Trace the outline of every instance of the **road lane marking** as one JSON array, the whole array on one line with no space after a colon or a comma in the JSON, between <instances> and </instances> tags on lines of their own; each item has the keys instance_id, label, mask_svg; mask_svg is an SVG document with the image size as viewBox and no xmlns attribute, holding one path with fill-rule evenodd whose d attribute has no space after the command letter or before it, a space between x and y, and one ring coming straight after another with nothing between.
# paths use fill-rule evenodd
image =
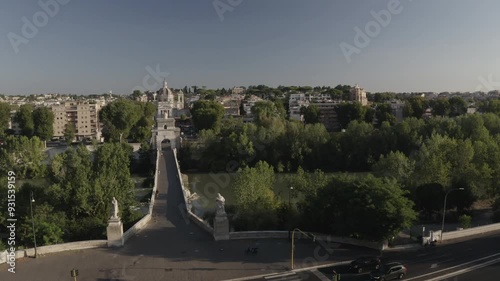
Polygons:
<instances>
[{"instance_id":1,"label":"road lane marking","mask_svg":"<svg viewBox=\"0 0 500 281\"><path fill-rule=\"evenodd\" d=\"M489 261L467 268L457 271L441 276L431 279L425 281L440 281L447 278L452 277L478 269L489 266L489 265L494 264L500 262L500 258L499 258Z\"/></svg>"},{"instance_id":2,"label":"road lane marking","mask_svg":"<svg viewBox=\"0 0 500 281\"><path fill-rule=\"evenodd\" d=\"M279 273L269 276L265 277L266 280L274 278L289 276L294 275L296 274L294 272L290 272L290 273L279 274Z\"/></svg>"},{"instance_id":3,"label":"road lane marking","mask_svg":"<svg viewBox=\"0 0 500 281\"><path fill-rule=\"evenodd\" d=\"M319 268L335 266L348 265L352 261L345 261L341 262L327 264L324 264L305 268L295 269L290 272L293 272L310 271L310 270ZM271 276L275 276L281 273L277 272L274 273L269 273L267 274L250 276L238 278L224 280L227 281L241 281L250 280L268 277Z\"/></svg>"},{"instance_id":4,"label":"road lane marking","mask_svg":"<svg viewBox=\"0 0 500 281\"><path fill-rule=\"evenodd\" d=\"M494 257L500 255L500 253L498 253L493 255L492 255L478 259L461 264L454 266L446 268L436 271L418 276L406 279L407 281L421 278L425 276L433 275L438 273L441 272L454 269L457 268L483 260Z\"/></svg>"},{"instance_id":5,"label":"road lane marking","mask_svg":"<svg viewBox=\"0 0 500 281\"><path fill-rule=\"evenodd\" d=\"M428 262L436 260L440 260L441 259L450 257L450 255L448 254L443 254L445 255L435 256L430 256L426 258L417 260L410 262L406 263L409 264L415 264L424 262Z\"/></svg>"},{"instance_id":6,"label":"road lane marking","mask_svg":"<svg viewBox=\"0 0 500 281\"><path fill-rule=\"evenodd\" d=\"M452 259L443 260L438 263L436 263L432 264L430 268L432 269L438 267L439 267L440 264L445 264L443 263L449 262L454 260L456 260L452 258Z\"/></svg>"}]
</instances>

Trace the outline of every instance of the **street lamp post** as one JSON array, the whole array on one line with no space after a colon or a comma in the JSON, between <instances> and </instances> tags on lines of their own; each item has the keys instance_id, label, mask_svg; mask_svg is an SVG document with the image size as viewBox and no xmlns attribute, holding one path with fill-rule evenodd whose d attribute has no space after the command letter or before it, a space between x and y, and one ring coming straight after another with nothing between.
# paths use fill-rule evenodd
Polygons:
<instances>
[{"instance_id":1,"label":"street lamp post","mask_svg":"<svg viewBox=\"0 0 500 281\"><path fill-rule=\"evenodd\" d=\"M315 242L316 238L314 235L310 235L304 232L297 228L295 228L292 233L292 239L291 256L291 270L295 269L294 268L294 235L295 231L298 231L307 237L313 239L313 242Z\"/></svg>"},{"instance_id":2,"label":"street lamp post","mask_svg":"<svg viewBox=\"0 0 500 281\"><path fill-rule=\"evenodd\" d=\"M447 197L450 192L457 190L464 190L464 188L456 188L448 191L445 196L444 203L443 214L442 223L441 232L440 241L442 242L443 235L444 229L445 218L446 208Z\"/></svg>"},{"instance_id":3,"label":"street lamp post","mask_svg":"<svg viewBox=\"0 0 500 281\"><path fill-rule=\"evenodd\" d=\"M30 197L30 206L32 222L32 228L33 232L34 244L35 258L37 258L37 251L36 236L34 220L33 211L32 203L36 202L35 201L33 194L33 193L31 190Z\"/></svg>"},{"instance_id":4,"label":"street lamp post","mask_svg":"<svg viewBox=\"0 0 500 281\"><path fill-rule=\"evenodd\" d=\"M291 222L290 218L291 210L291 194L293 190L293 186L291 186L290 189L288 199L289 199L288 202L288 207L289 211L288 209L289 214L288 221L289 219L289 224L288 229L289 227L288 235L288 239L290 239L290 234Z\"/></svg>"}]
</instances>

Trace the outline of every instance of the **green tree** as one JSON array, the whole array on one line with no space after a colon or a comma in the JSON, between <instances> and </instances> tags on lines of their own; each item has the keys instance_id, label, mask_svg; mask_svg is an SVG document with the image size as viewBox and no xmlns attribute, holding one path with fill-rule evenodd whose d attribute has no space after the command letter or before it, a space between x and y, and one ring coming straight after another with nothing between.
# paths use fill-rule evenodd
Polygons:
<instances>
[{"instance_id":1,"label":"green tree","mask_svg":"<svg viewBox=\"0 0 500 281\"><path fill-rule=\"evenodd\" d=\"M8 218L8 199L12 196L11 193L8 193L9 188L8 183L8 177L14 176L15 179L15 175L9 174L3 171L1 171L4 176L0 177L0 194L4 194L0 198L0 228L2 232L6 230L2 227L7 226L6 221ZM0 237L0 251L1 251L5 250L7 243L6 237Z\"/></svg>"},{"instance_id":2,"label":"green tree","mask_svg":"<svg viewBox=\"0 0 500 281\"><path fill-rule=\"evenodd\" d=\"M76 133L76 128L75 123L71 122L68 122L65 126L64 136L68 145L70 145L73 141L75 137Z\"/></svg>"},{"instance_id":3,"label":"green tree","mask_svg":"<svg viewBox=\"0 0 500 281\"><path fill-rule=\"evenodd\" d=\"M373 96L373 101L376 103L384 103L392 100L396 98L396 94L394 93L387 92L383 92L381 93L375 93Z\"/></svg>"},{"instance_id":4,"label":"green tree","mask_svg":"<svg viewBox=\"0 0 500 281\"><path fill-rule=\"evenodd\" d=\"M395 152L391 151L390 153L385 156L382 155L376 163L372 167L374 174L380 177L387 177L396 179L400 184L404 184L411 176L414 170L414 161L405 156L402 152L397 151Z\"/></svg>"},{"instance_id":5,"label":"green tree","mask_svg":"<svg viewBox=\"0 0 500 281\"><path fill-rule=\"evenodd\" d=\"M488 112L489 113L493 113L500 116L500 100L496 99L487 101L481 103L479 107L479 111L484 113Z\"/></svg>"},{"instance_id":6,"label":"green tree","mask_svg":"<svg viewBox=\"0 0 500 281\"><path fill-rule=\"evenodd\" d=\"M138 142L141 143L150 140L152 134L151 129L154 124L154 117L156 112L156 108L153 103L139 103L139 111L140 119L135 123L131 129L130 137L132 138L134 142Z\"/></svg>"},{"instance_id":7,"label":"green tree","mask_svg":"<svg viewBox=\"0 0 500 281\"><path fill-rule=\"evenodd\" d=\"M132 129L144 115L143 109L139 103L131 100L121 98L103 107L99 114L100 120L104 123L103 134L104 138L108 141L112 141L116 142L120 141L120 134L123 134L121 138L127 139Z\"/></svg>"},{"instance_id":8,"label":"green tree","mask_svg":"<svg viewBox=\"0 0 500 281\"><path fill-rule=\"evenodd\" d=\"M287 116L287 112L285 108L285 106L282 100L278 99L277 99L273 101L275 102L274 103L278 112L278 114L281 118L285 119Z\"/></svg>"},{"instance_id":9,"label":"green tree","mask_svg":"<svg viewBox=\"0 0 500 281\"><path fill-rule=\"evenodd\" d=\"M34 204L34 220L36 227L36 237L38 246L49 245L54 244L63 243L64 231L66 224L66 216L64 212L60 211L55 211L53 207L46 202L39 204L40 198L37 198L36 204ZM19 238L26 243L27 240L30 246L34 244L32 233L32 220L30 215L24 215L24 224L21 224L19 233L21 234Z\"/></svg>"},{"instance_id":10,"label":"green tree","mask_svg":"<svg viewBox=\"0 0 500 281\"><path fill-rule=\"evenodd\" d=\"M339 144L341 153L342 169L352 171L365 171L369 169L379 155L373 155L371 140L374 132L374 128L372 124L364 123L366 122L352 121L349 125L344 133L342 133L339 139Z\"/></svg>"},{"instance_id":11,"label":"green tree","mask_svg":"<svg viewBox=\"0 0 500 281\"><path fill-rule=\"evenodd\" d=\"M319 107L318 107L315 105L311 105L309 106L304 108L303 112L305 124L312 124L319 123L320 121L320 117L321 113Z\"/></svg>"},{"instance_id":12,"label":"green tree","mask_svg":"<svg viewBox=\"0 0 500 281\"><path fill-rule=\"evenodd\" d=\"M10 113L11 109L10 105L6 103L0 102L0 135L2 135L5 130L8 129L8 125L11 119L11 117Z\"/></svg>"},{"instance_id":13,"label":"green tree","mask_svg":"<svg viewBox=\"0 0 500 281\"><path fill-rule=\"evenodd\" d=\"M49 189L52 196L52 205L57 206L58 209L66 209L66 214L70 220L90 216L95 216L99 207L102 202L96 202L92 195L96 192L100 192L97 186L93 184L94 178L92 171L92 165L90 153L84 146L81 145L76 148L70 148L62 154L57 155L52 159L51 166L51 178L54 183Z\"/></svg>"},{"instance_id":14,"label":"green tree","mask_svg":"<svg viewBox=\"0 0 500 281\"><path fill-rule=\"evenodd\" d=\"M243 210L250 210L254 208L263 208L267 210L272 210L276 208L276 202L273 190L275 180L274 169L266 163L261 161L256 164L254 168L245 167L238 171L236 177L234 187L236 205Z\"/></svg>"},{"instance_id":15,"label":"green tree","mask_svg":"<svg viewBox=\"0 0 500 281\"><path fill-rule=\"evenodd\" d=\"M254 158L255 154L255 149L249 133L251 129L250 125L245 124L240 131L234 131L230 134L228 138L224 138L227 149L228 159L226 160L234 160L238 162L239 167L244 167L250 164Z\"/></svg>"},{"instance_id":16,"label":"green tree","mask_svg":"<svg viewBox=\"0 0 500 281\"><path fill-rule=\"evenodd\" d=\"M444 137L440 135L435 135L425 141L417 155L415 155L415 166L414 181L417 186L420 185L433 183L437 183L445 187L450 186L451 182L452 168L452 164L449 160L449 154L456 146L456 141L447 137Z\"/></svg>"},{"instance_id":17,"label":"green tree","mask_svg":"<svg viewBox=\"0 0 500 281\"><path fill-rule=\"evenodd\" d=\"M33 119L33 107L29 104L25 104L20 106L15 116L15 120L19 125L21 132L22 135L30 137L34 134L35 127Z\"/></svg>"},{"instance_id":18,"label":"green tree","mask_svg":"<svg viewBox=\"0 0 500 281\"><path fill-rule=\"evenodd\" d=\"M467 111L467 102L462 98L458 96L456 96L449 99L450 109L450 116L455 117L453 116L457 116L464 115Z\"/></svg>"},{"instance_id":19,"label":"green tree","mask_svg":"<svg viewBox=\"0 0 500 281\"><path fill-rule=\"evenodd\" d=\"M0 149L0 170L7 172L11 170L15 171L17 178L23 178L40 177L44 175L45 171L45 166L43 163L47 155L45 154L43 141L36 137L31 138L31 139L24 136L20 137L10 136L5 139L5 144Z\"/></svg>"},{"instance_id":20,"label":"green tree","mask_svg":"<svg viewBox=\"0 0 500 281\"><path fill-rule=\"evenodd\" d=\"M94 190L100 192L93 195L99 205L94 205L94 212L98 211L103 220L107 220L112 208L111 204L111 200L114 196L121 205L121 216L125 223L130 222L137 218L137 214L131 211L131 207L134 207L137 203L134 198L133 192L135 185L130 176L130 155L132 152L132 147L126 144L119 143L105 144L99 147L95 154L93 166L93 170L95 186Z\"/></svg>"},{"instance_id":21,"label":"green tree","mask_svg":"<svg viewBox=\"0 0 500 281\"><path fill-rule=\"evenodd\" d=\"M364 177L357 177L342 175L333 178L331 182L324 188L320 189L316 195L305 199L301 209L303 213L302 224L315 231L326 232L338 235L368 240L379 241L389 239L398 234L400 230L411 226L416 217L412 202L406 198L406 192L402 190L395 180L390 180L386 178L377 178L371 175Z\"/></svg>"},{"instance_id":22,"label":"green tree","mask_svg":"<svg viewBox=\"0 0 500 281\"><path fill-rule=\"evenodd\" d=\"M342 103L336 106L337 117L341 127L343 129L347 128L350 122L355 120L360 121L365 121L366 107L362 106L362 104L358 102L354 102L352 103Z\"/></svg>"},{"instance_id":23,"label":"green tree","mask_svg":"<svg viewBox=\"0 0 500 281\"><path fill-rule=\"evenodd\" d=\"M235 196L235 201L237 209L237 219L233 222L235 229L257 230L266 229L271 229L275 228L278 221L276 215L276 211L279 206L274 194L273 189L275 178L273 168L264 162L258 162L254 168L247 167L240 169L237 173L234 186Z\"/></svg>"},{"instance_id":24,"label":"green tree","mask_svg":"<svg viewBox=\"0 0 500 281\"><path fill-rule=\"evenodd\" d=\"M252 115L253 113L254 120L257 125L264 126L268 128L270 127L270 123L273 119L278 118L284 118L284 116L280 116L280 115L276 106L276 104L270 101L257 101L251 109Z\"/></svg>"},{"instance_id":25,"label":"green tree","mask_svg":"<svg viewBox=\"0 0 500 281\"><path fill-rule=\"evenodd\" d=\"M141 97L144 94L139 90L134 90L132 94L131 93L131 98L135 100Z\"/></svg>"},{"instance_id":26,"label":"green tree","mask_svg":"<svg viewBox=\"0 0 500 281\"><path fill-rule=\"evenodd\" d=\"M375 116L378 122L379 127L383 122L387 122L392 125L393 125L397 122L396 118L393 114L392 109L390 104L386 103L382 104L378 104L375 111Z\"/></svg>"},{"instance_id":27,"label":"green tree","mask_svg":"<svg viewBox=\"0 0 500 281\"><path fill-rule=\"evenodd\" d=\"M431 104L433 115L438 116L448 116L450 113L451 107L450 109L450 104L448 100L443 98L439 98L432 101L431 100Z\"/></svg>"},{"instance_id":28,"label":"green tree","mask_svg":"<svg viewBox=\"0 0 500 281\"><path fill-rule=\"evenodd\" d=\"M405 117L409 117L422 118L423 115L428 107L428 103L425 99L424 97L418 96L413 96L406 100L404 110L403 108L403 113Z\"/></svg>"},{"instance_id":29,"label":"green tree","mask_svg":"<svg viewBox=\"0 0 500 281\"><path fill-rule=\"evenodd\" d=\"M40 138L41 140L46 141L51 139L53 135L53 131L54 115L51 109L46 107L39 107L34 110L32 114L34 126L34 135Z\"/></svg>"},{"instance_id":30,"label":"green tree","mask_svg":"<svg viewBox=\"0 0 500 281\"><path fill-rule=\"evenodd\" d=\"M322 171L318 169L311 173L305 172L300 165L296 172L289 177L287 185L293 187L295 191L306 197L317 196L318 191L327 186L329 182L330 178Z\"/></svg>"},{"instance_id":31,"label":"green tree","mask_svg":"<svg viewBox=\"0 0 500 281\"><path fill-rule=\"evenodd\" d=\"M195 102L191 111L192 116L194 125L198 130L214 129L217 130L219 129L221 120L224 115L224 107L219 103L215 101L203 100Z\"/></svg>"},{"instance_id":32,"label":"green tree","mask_svg":"<svg viewBox=\"0 0 500 281\"><path fill-rule=\"evenodd\" d=\"M418 186L415 191L415 200L417 209L420 211L424 218L431 218L433 213L437 212L441 210L443 206L443 201L445 194L444 188L441 184L437 183L429 183Z\"/></svg>"}]
</instances>

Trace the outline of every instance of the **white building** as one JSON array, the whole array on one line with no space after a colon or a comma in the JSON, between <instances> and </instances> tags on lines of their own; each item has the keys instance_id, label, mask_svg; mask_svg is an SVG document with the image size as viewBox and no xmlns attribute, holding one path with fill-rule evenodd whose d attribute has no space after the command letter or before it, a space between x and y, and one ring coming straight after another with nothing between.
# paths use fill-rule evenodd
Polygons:
<instances>
[{"instance_id":1,"label":"white building","mask_svg":"<svg viewBox=\"0 0 500 281\"><path fill-rule=\"evenodd\" d=\"M184 94L181 89L174 94L168 86L166 80L164 80L163 87L159 92L159 93L155 98L158 102L158 114L163 117L165 113L168 118L179 118L183 113L187 115L187 111L184 106L185 105Z\"/></svg>"},{"instance_id":2,"label":"white building","mask_svg":"<svg viewBox=\"0 0 500 281\"><path fill-rule=\"evenodd\" d=\"M233 87L231 91L232 94L241 94L245 92L245 89L241 87Z\"/></svg>"},{"instance_id":3,"label":"white building","mask_svg":"<svg viewBox=\"0 0 500 281\"><path fill-rule=\"evenodd\" d=\"M252 115L251 109L255 104L256 102L264 100L254 95L252 95L248 100L244 101L243 102L243 110L244 110L246 115Z\"/></svg>"},{"instance_id":4,"label":"white building","mask_svg":"<svg viewBox=\"0 0 500 281\"><path fill-rule=\"evenodd\" d=\"M364 107L365 106L368 104L366 93L363 88L361 88L357 85L355 85L355 87L351 89L351 100L357 102L361 103Z\"/></svg>"}]
</instances>

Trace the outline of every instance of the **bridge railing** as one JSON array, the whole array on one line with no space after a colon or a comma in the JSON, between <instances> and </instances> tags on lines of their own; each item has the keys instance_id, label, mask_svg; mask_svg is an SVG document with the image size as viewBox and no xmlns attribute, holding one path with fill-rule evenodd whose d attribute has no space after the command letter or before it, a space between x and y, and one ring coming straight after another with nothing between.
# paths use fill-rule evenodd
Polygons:
<instances>
[{"instance_id":1,"label":"bridge railing","mask_svg":"<svg viewBox=\"0 0 500 281\"><path fill-rule=\"evenodd\" d=\"M177 157L177 150L178 149L174 148L172 149L177 172L177 174L176 175L180 183L183 195L184 204L182 208L186 215L188 219L192 221L206 231L211 235L213 235L213 228L205 221L201 218L199 217L191 211L189 202L187 190L184 185L182 178L182 173L181 175L179 163Z\"/></svg>"}]
</instances>

